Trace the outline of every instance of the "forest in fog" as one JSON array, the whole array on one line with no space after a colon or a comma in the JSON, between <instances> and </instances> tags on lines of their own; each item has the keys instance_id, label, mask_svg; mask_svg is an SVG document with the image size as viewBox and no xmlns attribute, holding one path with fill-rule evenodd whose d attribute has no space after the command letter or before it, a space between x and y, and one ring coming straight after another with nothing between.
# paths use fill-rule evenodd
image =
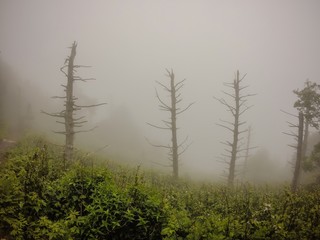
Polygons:
<instances>
[{"instance_id":1,"label":"forest in fog","mask_svg":"<svg viewBox=\"0 0 320 240\"><path fill-rule=\"evenodd\" d=\"M104 156L124 164L141 165L149 169L171 169L175 160L177 165L173 170L175 176L178 177L178 170L184 155L192 145L188 136L180 140L180 125L184 125L180 118L180 114L186 114L197 106L196 102L187 103L184 107L180 107L181 103L184 98L182 91L186 84L186 79L174 82L175 76L173 70L167 70L166 81L155 81L155 86L163 88L154 92L158 105L154 106L165 113L158 121L163 125L157 125L146 122L145 124L155 129L156 134L167 136L167 142L161 141L153 136L151 141L148 136L143 136L130 117L128 109L124 106L113 109L109 117L104 120L94 121L91 116L95 114L95 108L105 108L108 103L100 103L92 97L87 97L83 91L78 95L72 92L71 96L72 108L75 112L70 115L72 124L77 130L71 129L72 137L79 142L76 148L81 149L81 147L88 151L104 150ZM245 83L246 73L242 77L239 71L234 73L233 80L223 83L221 92L223 97L212 97L230 113L224 120L220 118L216 125L226 130L225 137L218 140L224 149L220 156L216 156L216 161L226 165L225 177L230 177L230 166L234 164L234 172L232 178L236 178L240 181L251 181L257 183L264 183L272 180L281 181L288 180L293 171L295 162L295 155L292 154L291 164L284 165L274 162L270 158L269 152L263 147L254 145L253 124L244 114L248 111L254 111L254 98L257 94L248 93L250 86ZM37 85L25 83L17 78L11 68L2 60L1 65L1 137L14 140L18 140L26 134L35 133L39 134L51 131L50 138L58 143L63 144L63 138L57 139L54 134L61 134L67 137L67 130L65 122L61 122L59 118L67 119L66 112L68 103L66 95L43 96L40 91L36 91ZM304 129L304 157L306 162L311 162L307 158L312 154L314 146L319 142L319 134L311 130L318 130L319 114L319 85L308 80L302 90L297 89L292 92L296 95L296 101L291 104L300 112L313 111L311 118L306 121ZM94 84L94 78L84 78L78 75L78 70L71 70L72 74L71 79L72 86L77 90L77 84ZM298 127L296 112L289 113L279 108L288 119L287 123L289 127ZM65 61L65 65L60 69L67 82L70 77L69 55ZM287 131L280 132L292 137L293 144L289 145L296 149L298 129ZM172 104L177 104L174 109L176 122L172 123ZM70 88L65 84L61 84L61 88L67 93ZM84 65L77 65L72 62L74 68L89 67ZM175 133L176 143L173 142L172 129L176 129ZM72 48L76 51L77 43L73 42ZM56 117L58 121L52 121L50 117ZM212 179L217 180L213 170ZM167 91L167 95L163 94L161 90ZM174 144L176 144L176 153L174 153ZM72 157L68 157L67 161L71 161ZM60 99L60 105L55 102ZM173 90L175 95L172 102ZM47 111L42 109L49 109L52 113ZM183 119L188 122L188 117ZM80 100L81 105L77 105ZM216 104L212 100L212 105ZM306 177L307 181L311 180Z\"/></svg>"},{"instance_id":2,"label":"forest in fog","mask_svg":"<svg viewBox=\"0 0 320 240\"><path fill-rule=\"evenodd\" d=\"M202 239L320 239L320 40L320 0L221 1L217 0L165 0L157 1L97 0L93 1L67 0L0 0L0 239Z\"/></svg>"},{"instance_id":3,"label":"forest in fog","mask_svg":"<svg viewBox=\"0 0 320 240\"><path fill-rule=\"evenodd\" d=\"M242 108L251 107L240 117L241 131L250 130L250 134L244 132L239 135L238 150L243 150L237 157L238 179L243 179L245 164L251 171L247 174L250 180L265 181L291 181L296 150L287 146L296 144L294 137L284 134L292 131L287 121L297 125L297 119L283 112L299 115L294 105L299 97L292 91L304 89L307 80L318 84L319 34L317 23L319 4L313 1L304 4L298 1L268 2L222 3L218 1L195 3L191 1L184 3L176 2L150 3L142 1L138 4L109 1L90 4L85 2L65 3L62 9L58 3L3 1L1 5L1 80L1 104L3 123L2 131L5 137L15 140L28 129L46 135L58 144L64 144L64 137L52 133L65 127L41 112L54 113L62 110L64 100L51 97L63 95L66 78L60 70L66 63L72 43L76 40L79 45L75 63L92 67L78 69L78 76L95 80L85 82L77 81L74 87L74 96L78 98L78 105L108 104L93 108L84 108L80 115L86 116L84 130L94 129L88 132L76 134L74 147L90 151L101 149L99 153L126 164L141 165L145 168L171 172L167 146L172 140L171 132L154 128L149 125L165 127L170 118L170 112L163 111L159 105L169 103L168 91L160 84L169 85L168 70L173 71L176 83L185 79L181 92L181 109L192 103L189 109L177 117L177 139L183 153L180 158L179 171L182 176L224 181L228 177L229 166L228 145L233 139L233 133L226 128L234 119L230 110L220 99L232 105L232 89L223 84L234 82L238 69L243 80L243 95L251 95ZM308 151L309 155L318 140L318 130L310 126L309 132ZM69 17L69 11L75 12ZM58 21L56 15L62 17Z\"/></svg>"}]
</instances>

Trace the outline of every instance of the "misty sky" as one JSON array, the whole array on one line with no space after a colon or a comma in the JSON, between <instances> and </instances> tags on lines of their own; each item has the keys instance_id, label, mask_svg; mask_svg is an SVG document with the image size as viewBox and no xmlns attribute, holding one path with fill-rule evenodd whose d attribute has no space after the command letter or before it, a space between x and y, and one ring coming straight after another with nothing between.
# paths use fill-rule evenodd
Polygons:
<instances>
[{"instance_id":1,"label":"misty sky","mask_svg":"<svg viewBox=\"0 0 320 240\"><path fill-rule=\"evenodd\" d=\"M96 77L97 81L83 84L81 89L88 97L108 102L108 106L99 109L96 113L96 121L107 116L116 106L126 106L131 116L143 135L163 142L167 139L165 134L146 125L145 122L158 123L167 116L157 109L158 104L155 94L156 80L166 83L165 68L173 69L178 80L187 79L183 92L184 104L195 101L191 109L177 120L181 127L180 138L188 135L193 143L185 157L185 165L196 167L205 164L207 173L216 167L216 160L223 148L219 142L231 136L216 125L220 118L230 120L228 113L212 96L222 97L223 82L233 81L235 71L239 69L241 74L248 73L245 82L248 86L247 93L257 93L250 100L254 106L244 117L253 128L252 139L255 145L268 150L273 158L277 159L284 164L292 157L293 150L286 146L293 141L281 133L287 130L286 120L294 120L280 112L280 109L295 113L292 107L295 100L293 89L303 88L304 81L308 78L312 81L320 83L320 0L245 0L237 1L171 0L137 1L105 0L97 1L71 0L67 1L57 0L0 0L0 44L1 58L12 67L20 78L37 84L46 96L56 95L61 89L60 85L65 80L59 70L69 53L68 47L75 41L79 42L76 63L94 66L90 69L82 72L84 76Z\"/></svg>"}]
</instances>

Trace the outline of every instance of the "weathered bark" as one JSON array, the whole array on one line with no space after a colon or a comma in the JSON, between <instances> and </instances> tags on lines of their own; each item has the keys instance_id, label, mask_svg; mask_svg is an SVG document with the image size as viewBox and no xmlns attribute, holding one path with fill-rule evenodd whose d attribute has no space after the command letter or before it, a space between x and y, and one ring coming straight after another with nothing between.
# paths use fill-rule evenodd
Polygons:
<instances>
[{"instance_id":1,"label":"weathered bark","mask_svg":"<svg viewBox=\"0 0 320 240\"><path fill-rule=\"evenodd\" d=\"M176 117L177 111L176 104L177 100L176 95L176 90L174 80L174 73L172 72L170 73L169 74L170 78L171 96L171 123L172 143L172 152L173 172L173 177L177 179L179 175L179 169L178 171L179 165L178 145L177 134L177 130Z\"/></svg>"},{"instance_id":2,"label":"weathered bark","mask_svg":"<svg viewBox=\"0 0 320 240\"><path fill-rule=\"evenodd\" d=\"M233 185L235 176L235 167L237 156L238 149L239 131L239 123L240 103L240 99L239 94L240 90L239 85L239 71L237 71L237 75L235 81L234 79L234 84L235 104L234 122L233 139L231 155L230 164L229 168L228 185L231 186Z\"/></svg>"},{"instance_id":3,"label":"weathered bark","mask_svg":"<svg viewBox=\"0 0 320 240\"><path fill-rule=\"evenodd\" d=\"M303 135L304 123L304 117L302 113L300 111L299 116L298 135L297 151L295 167L294 168L294 175L292 181L292 190L293 192L297 191L298 185L299 185L301 168L302 156Z\"/></svg>"},{"instance_id":4,"label":"weathered bark","mask_svg":"<svg viewBox=\"0 0 320 240\"><path fill-rule=\"evenodd\" d=\"M74 121L73 117L74 111L73 85L74 81L74 61L76 54L76 48L77 46L75 42L74 42L71 48L71 53L68 60L67 82L67 86L65 90L66 92L66 108L64 117L65 121L65 133L66 137L65 142L64 159L66 163L71 161L73 157L74 135Z\"/></svg>"}]
</instances>

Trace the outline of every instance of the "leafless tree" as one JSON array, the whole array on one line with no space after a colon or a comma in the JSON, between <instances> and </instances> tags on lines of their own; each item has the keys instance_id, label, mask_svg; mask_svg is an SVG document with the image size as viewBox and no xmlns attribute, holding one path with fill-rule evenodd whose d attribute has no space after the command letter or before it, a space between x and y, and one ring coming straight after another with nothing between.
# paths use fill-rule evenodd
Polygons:
<instances>
[{"instance_id":1,"label":"leafless tree","mask_svg":"<svg viewBox=\"0 0 320 240\"><path fill-rule=\"evenodd\" d=\"M298 129L297 133L296 133L292 131L288 132L284 132L284 134L294 137L298 144L294 145L288 145L291 147L295 149L296 149L296 160L294 166L294 173L291 185L292 192L296 192L298 188L300 181L301 170L301 166L303 158L303 154L304 128L304 122L305 118L303 113L301 112L300 111L298 116L282 111L283 112L287 114L298 118L298 124L294 124L290 122L287 122L290 128L296 128Z\"/></svg>"},{"instance_id":2,"label":"leafless tree","mask_svg":"<svg viewBox=\"0 0 320 240\"><path fill-rule=\"evenodd\" d=\"M167 103L163 100L160 97L156 89L156 96L159 102L159 110L166 111L170 113L170 121L162 120L164 126L158 126L153 124L147 123L149 125L158 129L171 131L172 138L171 139L171 144L165 145L159 145L153 144L149 142L152 146L158 147L165 148L169 150L169 158L172 162L173 172L173 176L176 180L179 175L179 159L180 155L184 153L189 146L190 145L185 145L188 139L188 136L179 144L177 130L178 130L177 125L177 117L184 112L190 108L194 103L190 103L187 107L183 108L178 106L182 100L180 91L184 84L187 79L183 79L183 80L176 83L175 80L175 76L173 70L170 71L166 69L169 80L169 86L157 81L155 82L170 94L170 103Z\"/></svg>"},{"instance_id":3,"label":"leafless tree","mask_svg":"<svg viewBox=\"0 0 320 240\"><path fill-rule=\"evenodd\" d=\"M304 120L304 115L300 111L299 116L298 134L297 137L297 152L296 161L294 169L294 175L292 181L292 191L296 192L299 182L300 178L301 166L303 155L303 138Z\"/></svg>"},{"instance_id":4,"label":"leafless tree","mask_svg":"<svg viewBox=\"0 0 320 240\"><path fill-rule=\"evenodd\" d=\"M248 167L248 161L251 156L250 151L250 150L258 148L258 146L251 146L251 139L252 129L251 125L250 125L247 130L247 133L246 146L244 150L245 154L244 152L243 175L243 179L247 179L246 178Z\"/></svg>"},{"instance_id":5,"label":"leafless tree","mask_svg":"<svg viewBox=\"0 0 320 240\"><path fill-rule=\"evenodd\" d=\"M233 122L223 120L219 120L222 122L216 124L221 127L226 129L231 132L233 136L231 141L225 141L220 143L226 145L226 154L222 154L222 158L224 162L228 164L228 185L233 187L235 176L235 170L237 158L237 154L246 149L240 149L239 146L240 137L239 137L242 133L247 132L247 129L241 130L247 122L241 121L240 118L246 111L252 107L247 105L248 97L254 96L256 94L244 94L243 90L249 86L242 86L242 82L246 76L246 74L241 78L239 71L237 71L233 82L224 83L225 87L231 88L231 92L222 91L227 97L231 98L231 101L228 101L223 98L214 98L217 100L230 112L233 118Z\"/></svg>"},{"instance_id":6,"label":"leafless tree","mask_svg":"<svg viewBox=\"0 0 320 240\"><path fill-rule=\"evenodd\" d=\"M76 116L77 112L84 108L88 108L100 106L107 103L102 103L90 105L79 105L75 102L77 102L78 98L74 96L74 83L77 81L87 82L85 81L96 80L93 78L83 78L79 76L75 75L78 68L87 68L91 66L75 65L74 62L76 54L77 44L78 43L74 42L71 47L71 51L70 56L65 59L64 65L60 69L67 79L67 85L60 85L64 88L65 96L53 96L52 98L58 99L62 99L65 101L63 110L59 112L55 113L50 113L43 111L41 112L50 116L62 119L55 122L64 125L65 129L64 131L53 131L56 133L65 135L64 156L65 167L66 163L71 161L73 157L74 147L74 137L76 133L92 131L94 128L86 130L75 130L75 128L80 128L86 123L85 116Z\"/></svg>"}]
</instances>

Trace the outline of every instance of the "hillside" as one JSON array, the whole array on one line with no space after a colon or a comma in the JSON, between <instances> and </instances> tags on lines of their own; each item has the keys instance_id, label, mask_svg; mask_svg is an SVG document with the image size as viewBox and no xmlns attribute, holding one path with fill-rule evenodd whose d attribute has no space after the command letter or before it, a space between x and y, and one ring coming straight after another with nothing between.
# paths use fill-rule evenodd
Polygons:
<instances>
[{"instance_id":1,"label":"hillside","mask_svg":"<svg viewBox=\"0 0 320 240\"><path fill-rule=\"evenodd\" d=\"M61 148L39 137L28 137L20 142L6 154L6 161L1 163L0 186L0 239L7 239L320 239L320 189L307 190L303 189L292 194L286 186L270 187L257 187L244 184L231 189L221 185L180 180L174 182L171 177L141 170L139 167L130 169L94 156L89 158L86 154L78 154L75 161L64 170L60 156Z\"/></svg>"}]
</instances>

